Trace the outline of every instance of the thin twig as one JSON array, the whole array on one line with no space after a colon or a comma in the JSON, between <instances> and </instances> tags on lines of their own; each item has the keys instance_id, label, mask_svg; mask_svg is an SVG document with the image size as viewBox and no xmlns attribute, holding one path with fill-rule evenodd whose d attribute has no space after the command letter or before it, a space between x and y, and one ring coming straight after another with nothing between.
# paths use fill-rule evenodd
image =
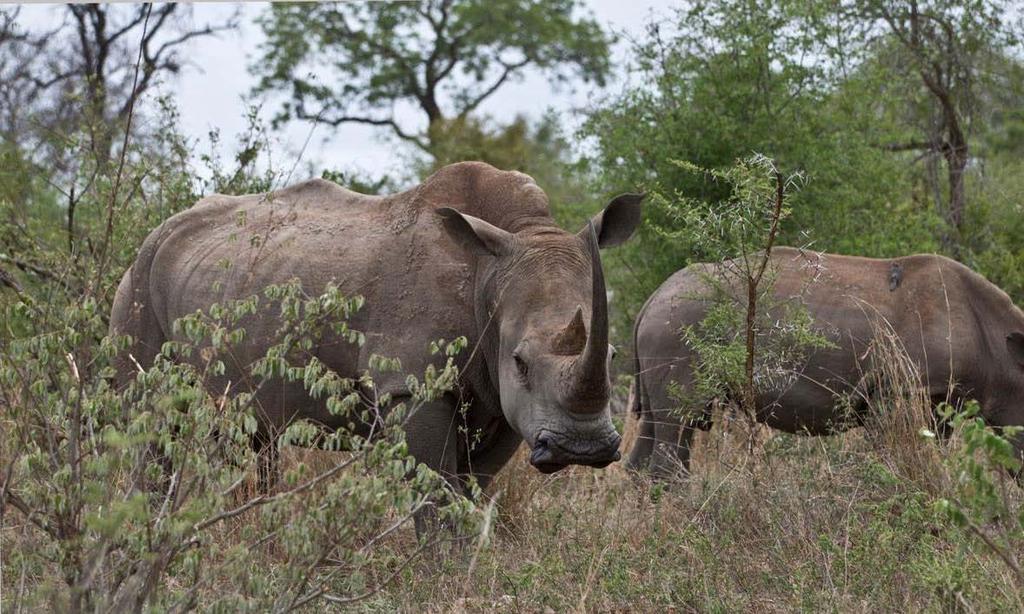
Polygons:
<instances>
[{"instance_id":1,"label":"thin twig","mask_svg":"<svg viewBox=\"0 0 1024 614\"><path fill-rule=\"evenodd\" d=\"M274 502L310 490L322 482L332 477L353 463L358 457L353 457L340 463L328 471L315 477L292 489L271 495L261 495L236 508L218 514L197 524L194 530L201 531L224 520L238 516L254 508Z\"/></svg>"},{"instance_id":2,"label":"thin twig","mask_svg":"<svg viewBox=\"0 0 1024 614\"><path fill-rule=\"evenodd\" d=\"M96 277L96 289L101 284L109 261L109 249L111 244L113 232L114 214L117 204L117 198L120 190L126 158L137 96L132 96L129 102L121 150L113 188L107 210L107 218L102 251ZM145 45L140 42L134 73L132 92L135 92L138 85L140 66L142 61ZM145 42L151 12L153 4L149 2L146 6L146 13L143 23L142 38Z\"/></svg>"}]
</instances>

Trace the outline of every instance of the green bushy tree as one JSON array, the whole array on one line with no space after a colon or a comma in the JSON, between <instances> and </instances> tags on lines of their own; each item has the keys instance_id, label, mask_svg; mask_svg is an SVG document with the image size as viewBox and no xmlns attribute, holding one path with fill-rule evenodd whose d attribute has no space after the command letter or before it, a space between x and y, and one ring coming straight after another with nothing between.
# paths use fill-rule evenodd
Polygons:
<instances>
[{"instance_id":1,"label":"green bushy tree","mask_svg":"<svg viewBox=\"0 0 1024 614\"><path fill-rule=\"evenodd\" d=\"M107 336L97 301L90 300L56 309L15 301L4 316L30 316L35 327L6 344L0 354L0 398L3 404L2 512L17 511L34 529L21 536L39 546L20 549L9 565L26 573L53 568L65 582L64 590L18 597L67 611L168 609L187 610L202 607L287 611L319 599L344 603L379 590L372 570L386 560L407 563L444 534L428 534L422 546L390 551L375 546L417 514L444 500L438 516L465 531L474 506L449 490L444 479L408 457L401 425L418 404L451 388L457 375L451 359L460 344L439 344L449 357L444 370L427 372L409 404L389 411L371 437L360 437L345 429L326 435L310 423L293 423L282 436L286 443L348 450L324 468L299 463L284 473L283 486L271 495L258 494L245 483L254 461L249 440L258 424L253 394L212 390L209 380L223 371L225 353L246 334L239 321L263 308L279 311L281 324L274 345L251 365L249 376L256 389L276 378L300 382L333 412L356 422L379 410L362 395L374 386L366 374L356 381L340 378L307 353L325 328L357 344L362 336L347 328L346 320L362 303L329 287L321 296L306 296L298 283L267 287L262 295L216 306L174 324L185 341L168 343L148 370L123 358L129 339ZM126 387L115 386L113 365L120 355L123 368L135 369ZM155 448L167 462L169 476L151 454ZM235 590L212 589L227 580Z\"/></svg>"},{"instance_id":2,"label":"green bushy tree","mask_svg":"<svg viewBox=\"0 0 1024 614\"><path fill-rule=\"evenodd\" d=\"M827 17L806 4L780 1L755 5L739 2L694 3L673 12L672 18L652 24L634 47L633 78L638 85L592 110L581 134L594 145L588 162L604 184L679 191L711 203L726 196L723 187L678 167L672 160L686 160L704 168L725 168L754 151L770 156L782 167L799 170L809 181L791 201L792 215L780 230L780 243L805 244L804 230L812 236L815 249L872 256L935 250L942 221L930 201L918 198L910 188L913 169L878 145L874 99L900 93L877 87L882 81L862 64L844 65L832 59L831 41L814 28ZM626 288L623 312L631 317L659 282L702 255L691 245L668 241L649 229L671 223L666 213L654 202L646 210L647 225L641 229L640 240L624 247L614 258L620 264L609 273L610 282Z\"/></svg>"},{"instance_id":3,"label":"green bushy tree","mask_svg":"<svg viewBox=\"0 0 1024 614\"><path fill-rule=\"evenodd\" d=\"M289 92L277 120L299 119L334 125L354 123L378 126L432 156L434 124L464 121L508 82L521 78L528 67L545 72L554 82L567 83L573 77L602 84L610 73L609 38L593 19L579 16L580 4L575 0L539 2L532 0L430 0L404 3L276 4L259 21L268 39L253 70L261 78L257 90ZM409 126L394 113L399 105L411 105L421 120Z\"/></svg>"}]
</instances>

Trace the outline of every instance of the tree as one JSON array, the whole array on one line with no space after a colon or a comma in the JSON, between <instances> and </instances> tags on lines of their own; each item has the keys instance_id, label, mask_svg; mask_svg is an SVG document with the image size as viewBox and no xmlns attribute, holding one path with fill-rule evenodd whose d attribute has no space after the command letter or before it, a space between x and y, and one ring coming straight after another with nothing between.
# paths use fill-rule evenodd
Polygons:
<instances>
[{"instance_id":1,"label":"tree","mask_svg":"<svg viewBox=\"0 0 1024 614\"><path fill-rule=\"evenodd\" d=\"M889 151L919 151L921 159L933 160L940 155L945 162L947 187L944 205L938 186L934 191L949 229L942 237L947 250L958 256L967 202L965 175L971 158L969 142L982 101L982 90L1006 65L1004 52L1018 43L1018 38L1007 18L1013 15L1014 3L1000 0L861 0L837 4L838 23L857 33L850 40L861 40L859 47L848 45L838 53L855 55L873 52L881 45L894 43L899 52L884 65L887 71L914 75L931 99L932 107L922 120L917 139L882 144Z\"/></svg>"},{"instance_id":2,"label":"tree","mask_svg":"<svg viewBox=\"0 0 1024 614\"><path fill-rule=\"evenodd\" d=\"M73 4L60 9L65 18L47 32L28 30L18 24L19 10L0 12L0 93L0 131L5 139L0 154L15 163L4 168L23 168L34 183L0 204L0 255L22 270L45 276L50 268L35 260L42 247L39 240L30 241L24 227L28 220L46 218L50 232L62 226L66 232L59 238L73 258L71 270L80 271L78 255L82 250L107 252L78 238L89 233L83 226L113 216L113 209L88 196L99 185L112 185L110 199L112 203L122 185L134 180L133 190L142 189L141 178L129 178L131 166L122 163L129 155L152 158L154 166L172 164L187 153L164 122L166 113L152 113L156 128L146 129L134 116L143 113L141 101L165 75L177 75L186 62L180 55L187 42L234 28L237 14L221 22L197 27L187 22L189 13L175 4L126 6ZM167 111L168 107L163 100L149 109ZM122 165L112 163L120 153ZM40 183L47 188L28 190Z\"/></svg>"},{"instance_id":3,"label":"tree","mask_svg":"<svg viewBox=\"0 0 1024 614\"><path fill-rule=\"evenodd\" d=\"M716 264L701 273L704 289L688 299L701 299L708 307L700 323L684 326L679 332L683 341L695 352L697 359L692 365L692 384L687 391L674 380L670 389L683 408L708 407L713 399L728 400L740 410L748 425L748 452L753 450L757 417L764 408L758 406L758 395L768 390L784 390L794 382L812 349L832 346L828 339L816 330L801 296L776 296L774 289L777 271L772 259L781 223L791 212L786 203L804 181L800 174L786 176L778 170L771 159L755 154L726 169L704 169L682 162L676 164L681 171L702 173L725 188L727 197L714 203L675 193L654 193L652 200L660 203L673 222L667 226L656 225L654 230L672 239L699 246Z\"/></svg>"},{"instance_id":4,"label":"tree","mask_svg":"<svg viewBox=\"0 0 1024 614\"><path fill-rule=\"evenodd\" d=\"M728 199L728 186L680 167L675 161L686 161L703 168L724 169L757 151L776 160L779 166L803 173L808 184L788 202L793 213L780 230L780 244L807 244L826 251L881 256L933 249L932 231L936 224L931 207L914 202L906 196L909 170L867 139L873 120L864 110L876 92L849 89L833 65L822 38L808 35L807 16L796 3L780 0L753 5L738 0L693 5L651 24L645 36L634 44L634 86L592 108L580 135L593 141L589 161L602 186L675 193L712 204ZM618 311L630 321L649 294L667 277L690 262L716 259L701 245L677 236L670 240L653 230L657 226L669 228L675 223L661 202L653 198L646 207L639 238L608 255L605 261L609 284L620 289Z\"/></svg>"},{"instance_id":5,"label":"tree","mask_svg":"<svg viewBox=\"0 0 1024 614\"><path fill-rule=\"evenodd\" d=\"M529 67L542 70L559 83L576 77L603 85L610 70L609 47L611 40L592 19L576 17L579 0L429 0L421 2L314 4L275 4L259 21L268 38L254 69L260 80L256 91L290 90L290 99L284 103L276 121L298 119L331 124L358 123L389 128L392 134L431 155L435 139L430 128L443 121L463 121L507 83L523 76ZM425 120L413 126L399 119L395 109L410 105Z\"/></svg>"},{"instance_id":6,"label":"tree","mask_svg":"<svg viewBox=\"0 0 1024 614\"><path fill-rule=\"evenodd\" d=\"M61 161L53 150L63 149L63 140L78 130L86 132L91 150L102 171L112 157L116 136L123 133L129 118L141 97L156 84L161 76L178 74L186 62L179 53L189 41L232 29L237 26L237 14L222 22L195 27L188 24L188 12L176 4L140 4L132 7L94 4L70 4L65 7L65 19L50 31L30 32L16 26L17 10L0 16L0 64L0 78L8 83L0 100L4 136L21 144L49 143L51 150L47 162Z\"/></svg>"},{"instance_id":7,"label":"tree","mask_svg":"<svg viewBox=\"0 0 1024 614\"><path fill-rule=\"evenodd\" d=\"M31 71L34 61L44 46L45 36L32 36L19 26L18 20L22 7L9 8L0 8L0 66L0 80L6 85L0 88L0 134L7 143L16 142L19 125L24 108L32 98L34 88L29 87L31 83Z\"/></svg>"}]
</instances>

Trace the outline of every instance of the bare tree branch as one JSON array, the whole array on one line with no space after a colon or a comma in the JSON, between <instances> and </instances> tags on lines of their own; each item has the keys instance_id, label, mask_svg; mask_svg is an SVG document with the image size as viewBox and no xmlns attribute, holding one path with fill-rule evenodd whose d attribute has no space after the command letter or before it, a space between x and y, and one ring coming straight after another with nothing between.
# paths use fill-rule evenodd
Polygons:
<instances>
[{"instance_id":1,"label":"bare tree branch","mask_svg":"<svg viewBox=\"0 0 1024 614\"><path fill-rule=\"evenodd\" d=\"M510 64L503 63L504 71L493 83L461 108L458 114L459 117L464 117L473 111L485 100L493 94L514 74L531 62L531 58L526 58L520 61Z\"/></svg>"},{"instance_id":2,"label":"bare tree branch","mask_svg":"<svg viewBox=\"0 0 1024 614\"><path fill-rule=\"evenodd\" d=\"M296 116L300 119L315 121L328 124L336 127L344 123L357 123L369 125L390 127L399 138L410 142L424 151L429 151L429 146L421 137L405 132L394 118L374 118L356 115L324 116L323 112L314 115L309 113L299 104L296 108Z\"/></svg>"}]
</instances>

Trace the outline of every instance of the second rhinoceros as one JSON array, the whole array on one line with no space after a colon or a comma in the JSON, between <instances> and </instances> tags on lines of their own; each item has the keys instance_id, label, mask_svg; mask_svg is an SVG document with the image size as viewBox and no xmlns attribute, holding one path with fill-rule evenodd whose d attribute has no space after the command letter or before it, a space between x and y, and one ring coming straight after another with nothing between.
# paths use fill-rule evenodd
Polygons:
<instances>
[{"instance_id":1,"label":"second rhinoceros","mask_svg":"<svg viewBox=\"0 0 1024 614\"><path fill-rule=\"evenodd\" d=\"M879 324L891 330L919 372L921 383L933 403L974 399L980 403L984 419L993 426L1024 425L1024 314L1002 290L960 263L938 255L916 255L886 260L826 254L780 247L772 251L769 267L774 278L773 293L780 305L792 300L806 307L816 329L830 339L832 347L812 350L796 376L782 386L758 391L757 419L772 427L793 433L830 434L863 424L878 379L872 373L872 342ZM647 468L655 477L667 477L688 471L693 428L710 429L709 406L680 406L680 401L694 385L694 364L700 357L682 338L681 329L701 323L712 303L709 280L722 279L722 264L695 264L673 274L647 301L634 324L635 376L632 407L639 419L639 435L626 464L633 469ZM1013 440L1019 455L1024 448L1023 433Z\"/></svg>"}]
</instances>

